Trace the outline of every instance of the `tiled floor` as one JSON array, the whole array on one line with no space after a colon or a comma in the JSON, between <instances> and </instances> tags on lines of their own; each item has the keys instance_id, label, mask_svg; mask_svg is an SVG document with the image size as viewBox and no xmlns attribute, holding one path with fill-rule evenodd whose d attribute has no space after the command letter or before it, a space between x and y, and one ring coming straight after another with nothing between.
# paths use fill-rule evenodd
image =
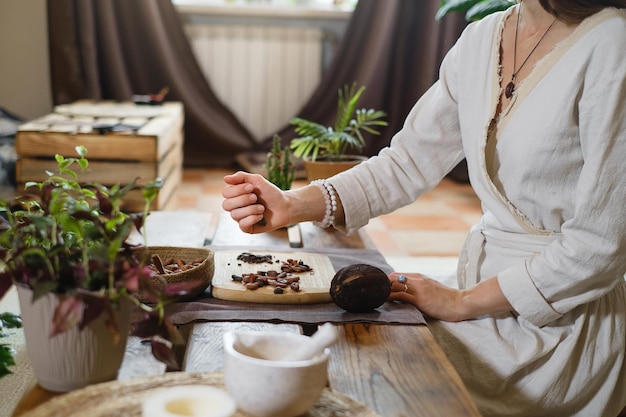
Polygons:
<instances>
[{"instance_id":1,"label":"tiled floor","mask_svg":"<svg viewBox=\"0 0 626 417\"><path fill-rule=\"evenodd\" d=\"M366 229L382 254L389 258L420 257L457 257L469 228L480 218L481 213L479 201L469 185L457 183L446 179L441 184L414 203L389 214L371 220ZM184 173L183 184L176 196L176 209L194 209L216 213L221 211L223 176L231 171L217 170L186 169ZM294 187L305 185L305 181L295 181Z\"/></svg>"}]
</instances>

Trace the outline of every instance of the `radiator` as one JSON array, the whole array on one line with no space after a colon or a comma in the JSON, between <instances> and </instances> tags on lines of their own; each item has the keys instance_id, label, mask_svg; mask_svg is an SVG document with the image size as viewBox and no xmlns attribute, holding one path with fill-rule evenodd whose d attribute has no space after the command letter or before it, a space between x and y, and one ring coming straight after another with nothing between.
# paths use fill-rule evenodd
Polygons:
<instances>
[{"instance_id":1,"label":"radiator","mask_svg":"<svg viewBox=\"0 0 626 417\"><path fill-rule=\"evenodd\" d=\"M296 27L218 25L195 24L186 27L195 55L209 83L216 94L251 132L257 141L274 134L279 129L287 125L290 119L295 116L317 86L320 80L323 66L323 32L321 28Z\"/></svg>"}]
</instances>

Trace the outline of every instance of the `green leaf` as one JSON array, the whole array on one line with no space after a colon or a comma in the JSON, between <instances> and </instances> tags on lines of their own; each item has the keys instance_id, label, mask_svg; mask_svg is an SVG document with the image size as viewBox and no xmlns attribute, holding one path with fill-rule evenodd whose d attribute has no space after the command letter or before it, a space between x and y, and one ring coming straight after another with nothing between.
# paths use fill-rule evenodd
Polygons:
<instances>
[{"instance_id":1,"label":"green leaf","mask_svg":"<svg viewBox=\"0 0 626 417\"><path fill-rule=\"evenodd\" d=\"M0 378L12 373L8 368L10 366L14 366L15 362L13 358L13 352L10 347L4 344L0 344Z\"/></svg>"},{"instance_id":2,"label":"green leaf","mask_svg":"<svg viewBox=\"0 0 626 417\"><path fill-rule=\"evenodd\" d=\"M514 0L443 0L435 16L435 20L440 20L446 15L453 12L458 12L465 13L465 18L468 22L479 20L488 15L495 12L505 10L517 2Z\"/></svg>"},{"instance_id":3,"label":"green leaf","mask_svg":"<svg viewBox=\"0 0 626 417\"><path fill-rule=\"evenodd\" d=\"M506 10L517 2L510 0L487 0L478 3L470 8L467 12L465 18L468 21L476 21L480 20L486 16L496 12Z\"/></svg>"},{"instance_id":4,"label":"green leaf","mask_svg":"<svg viewBox=\"0 0 626 417\"><path fill-rule=\"evenodd\" d=\"M83 146L76 146L75 149L77 153L81 158L81 159L85 158L85 157L87 153L87 149Z\"/></svg>"},{"instance_id":5,"label":"green leaf","mask_svg":"<svg viewBox=\"0 0 626 417\"><path fill-rule=\"evenodd\" d=\"M337 114L335 126L335 131L343 131L349 124L350 120L356 109L356 107L361 96L365 89L364 85L357 90L356 89L356 83L349 87L347 85L338 91L338 101Z\"/></svg>"},{"instance_id":6,"label":"green leaf","mask_svg":"<svg viewBox=\"0 0 626 417\"><path fill-rule=\"evenodd\" d=\"M446 15L452 12L460 12L465 13L472 7L479 3L480 3L486 0L443 0L435 16L435 20L440 20Z\"/></svg>"},{"instance_id":7,"label":"green leaf","mask_svg":"<svg viewBox=\"0 0 626 417\"><path fill-rule=\"evenodd\" d=\"M149 204L156 198L160 190L163 186L163 182L162 178L156 178L156 179L145 185L142 190L142 194L144 198L147 202Z\"/></svg>"},{"instance_id":8,"label":"green leaf","mask_svg":"<svg viewBox=\"0 0 626 417\"><path fill-rule=\"evenodd\" d=\"M10 328L21 328L22 326L22 322L21 317L17 314L12 313L8 312L4 312L6 313L0 313L0 323L1 323L3 327Z\"/></svg>"},{"instance_id":9,"label":"green leaf","mask_svg":"<svg viewBox=\"0 0 626 417\"><path fill-rule=\"evenodd\" d=\"M64 159L60 161L58 161L58 167L63 170L64 169L71 165L73 162L74 161L70 158L71 159Z\"/></svg>"}]
</instances>

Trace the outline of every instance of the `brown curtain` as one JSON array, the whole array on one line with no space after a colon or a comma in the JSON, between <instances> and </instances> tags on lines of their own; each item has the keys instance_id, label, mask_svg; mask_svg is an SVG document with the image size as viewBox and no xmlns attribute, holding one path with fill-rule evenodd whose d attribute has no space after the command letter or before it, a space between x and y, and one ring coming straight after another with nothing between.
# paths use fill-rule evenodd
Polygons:
<instances>
[{"instance_id":1,"label":"brown curtain","mask_svg":"<svg viewBox=\"0 0 626 417\"><path fill-rule=\"evenodd\" d=\"M178 14L170 0L47 0L48 13L52 93L54 104L64 104L80 99L130 100L133 94L157 93L164 86L171 88L166 99L183 102L185 110L185 129L184 162L186 166L234 166L234 155L253 147L255 142L248 131L214 94L195 59Z\"/></svg>"},{"instance_id":2,"label":"brown curtain","mask_svg":"<svg viewBox=\"0 0 626 417\"><path fill-rule=\"evenodd\" d=\"M389 144L393 134L400 129L409 111L419 97L436 81L440 64L445 54L455 42L466 25L463 14L457 13L446 16L442 21L436 21L434 17L440 4L440 0L359 0L350 23L329 67L325 72L320 85L298 114L301 117L331 126L335 118L337 91L342 85L356 83L367 86L358 107L371 108L387 111L389 124L379 136L370 136L363 153L370 157ZM448 175L457 181L467 181L466 165L464 161ZM279 133L286 145L295 135L291 126L287 125ZM262 142L263 149L271 145L271 137Z\"/></svg>"}]
</instances>

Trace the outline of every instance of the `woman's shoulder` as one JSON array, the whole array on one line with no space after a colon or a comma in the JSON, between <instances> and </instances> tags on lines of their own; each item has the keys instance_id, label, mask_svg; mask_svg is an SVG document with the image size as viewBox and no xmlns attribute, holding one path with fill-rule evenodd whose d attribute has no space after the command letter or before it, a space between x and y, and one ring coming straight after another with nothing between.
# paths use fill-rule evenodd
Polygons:
<instances>
[{"instance_id":1,"label":"woman's shoulder","mask_svg":"<svg viewBox=\"0 0 626 417\"><path fill-rule=\"evenodd\" d=\"M484 17L480 20L469 23L463 31L458 41L462 50L473 55L482 55L482 53L490 53L493 44L497 38L506 17L510 12L510 8L508 10L496 12Z\"/></svg>"},{"instance_id":2,"label":"woman's shoulder","mask_svg":"<svg viewBox=\"0 0 626 417\"><path fill-rule=\"evenodd\" d=\"M479 37L492 36L503 23L507 15L511 13L511 8L506 10L497 12L488 15L477 21L470 22L463 32L463 36L470 37Z\"/></svg>"},{"instance_id":3,"label":"woman's shoulder","mask_svg":"<svg viewBox=\"0 0 626 417\"><path fill-rule=\"evenodd\" d=\"M606 100L605 95L613 91L623 91L616 82L621 86L626 75L626 24L626 10L621 9L607 8L587 18L580 23L568 41L569 47L564 58L566 64L559 68L572 74L581 74L584 78L583 86L586 94L594 100Z\"/></svg>"},{"instance_id":4,"label":"woman's shoulder","mask_svg":"<svg viewBox=\"0 0 626 417\"><path fill-rule=\"evenodd\" d=\"M626 57L626 9L606 8L582 20L573 30L570 35L558 44L557 48L564 52L565 60L567 64L566 71L570 72L574 71L573 65L594 70L590 73L605 74L619 67L621 73L625 68L624 64Z\"/></svg>"},{"instance_id":5,"label":"woman's shoulder","mask_svg":"<svg viewBox=\"0 0 626 417\"><path fill-rule=\"evenodd\" d=\"M626 9L624 8L607 7L589 17L585 20L594 21L613 21L614 23L619 22L626 25Z\"/></svg>"},{"instance_id":6,"label":"woman's shoulder","mask_svg":"<svg viewBox=\"0 0 626 417\"><path fill-rule=\"evenodd\" d=\"M624 44L623 42L626 36L626 9L606 8L601 11L585 19L576 30L582 34L588 34L598 40L605 40L609 43L613 43L619 45L623 48Z\"/></svg>"}]
</instances>

